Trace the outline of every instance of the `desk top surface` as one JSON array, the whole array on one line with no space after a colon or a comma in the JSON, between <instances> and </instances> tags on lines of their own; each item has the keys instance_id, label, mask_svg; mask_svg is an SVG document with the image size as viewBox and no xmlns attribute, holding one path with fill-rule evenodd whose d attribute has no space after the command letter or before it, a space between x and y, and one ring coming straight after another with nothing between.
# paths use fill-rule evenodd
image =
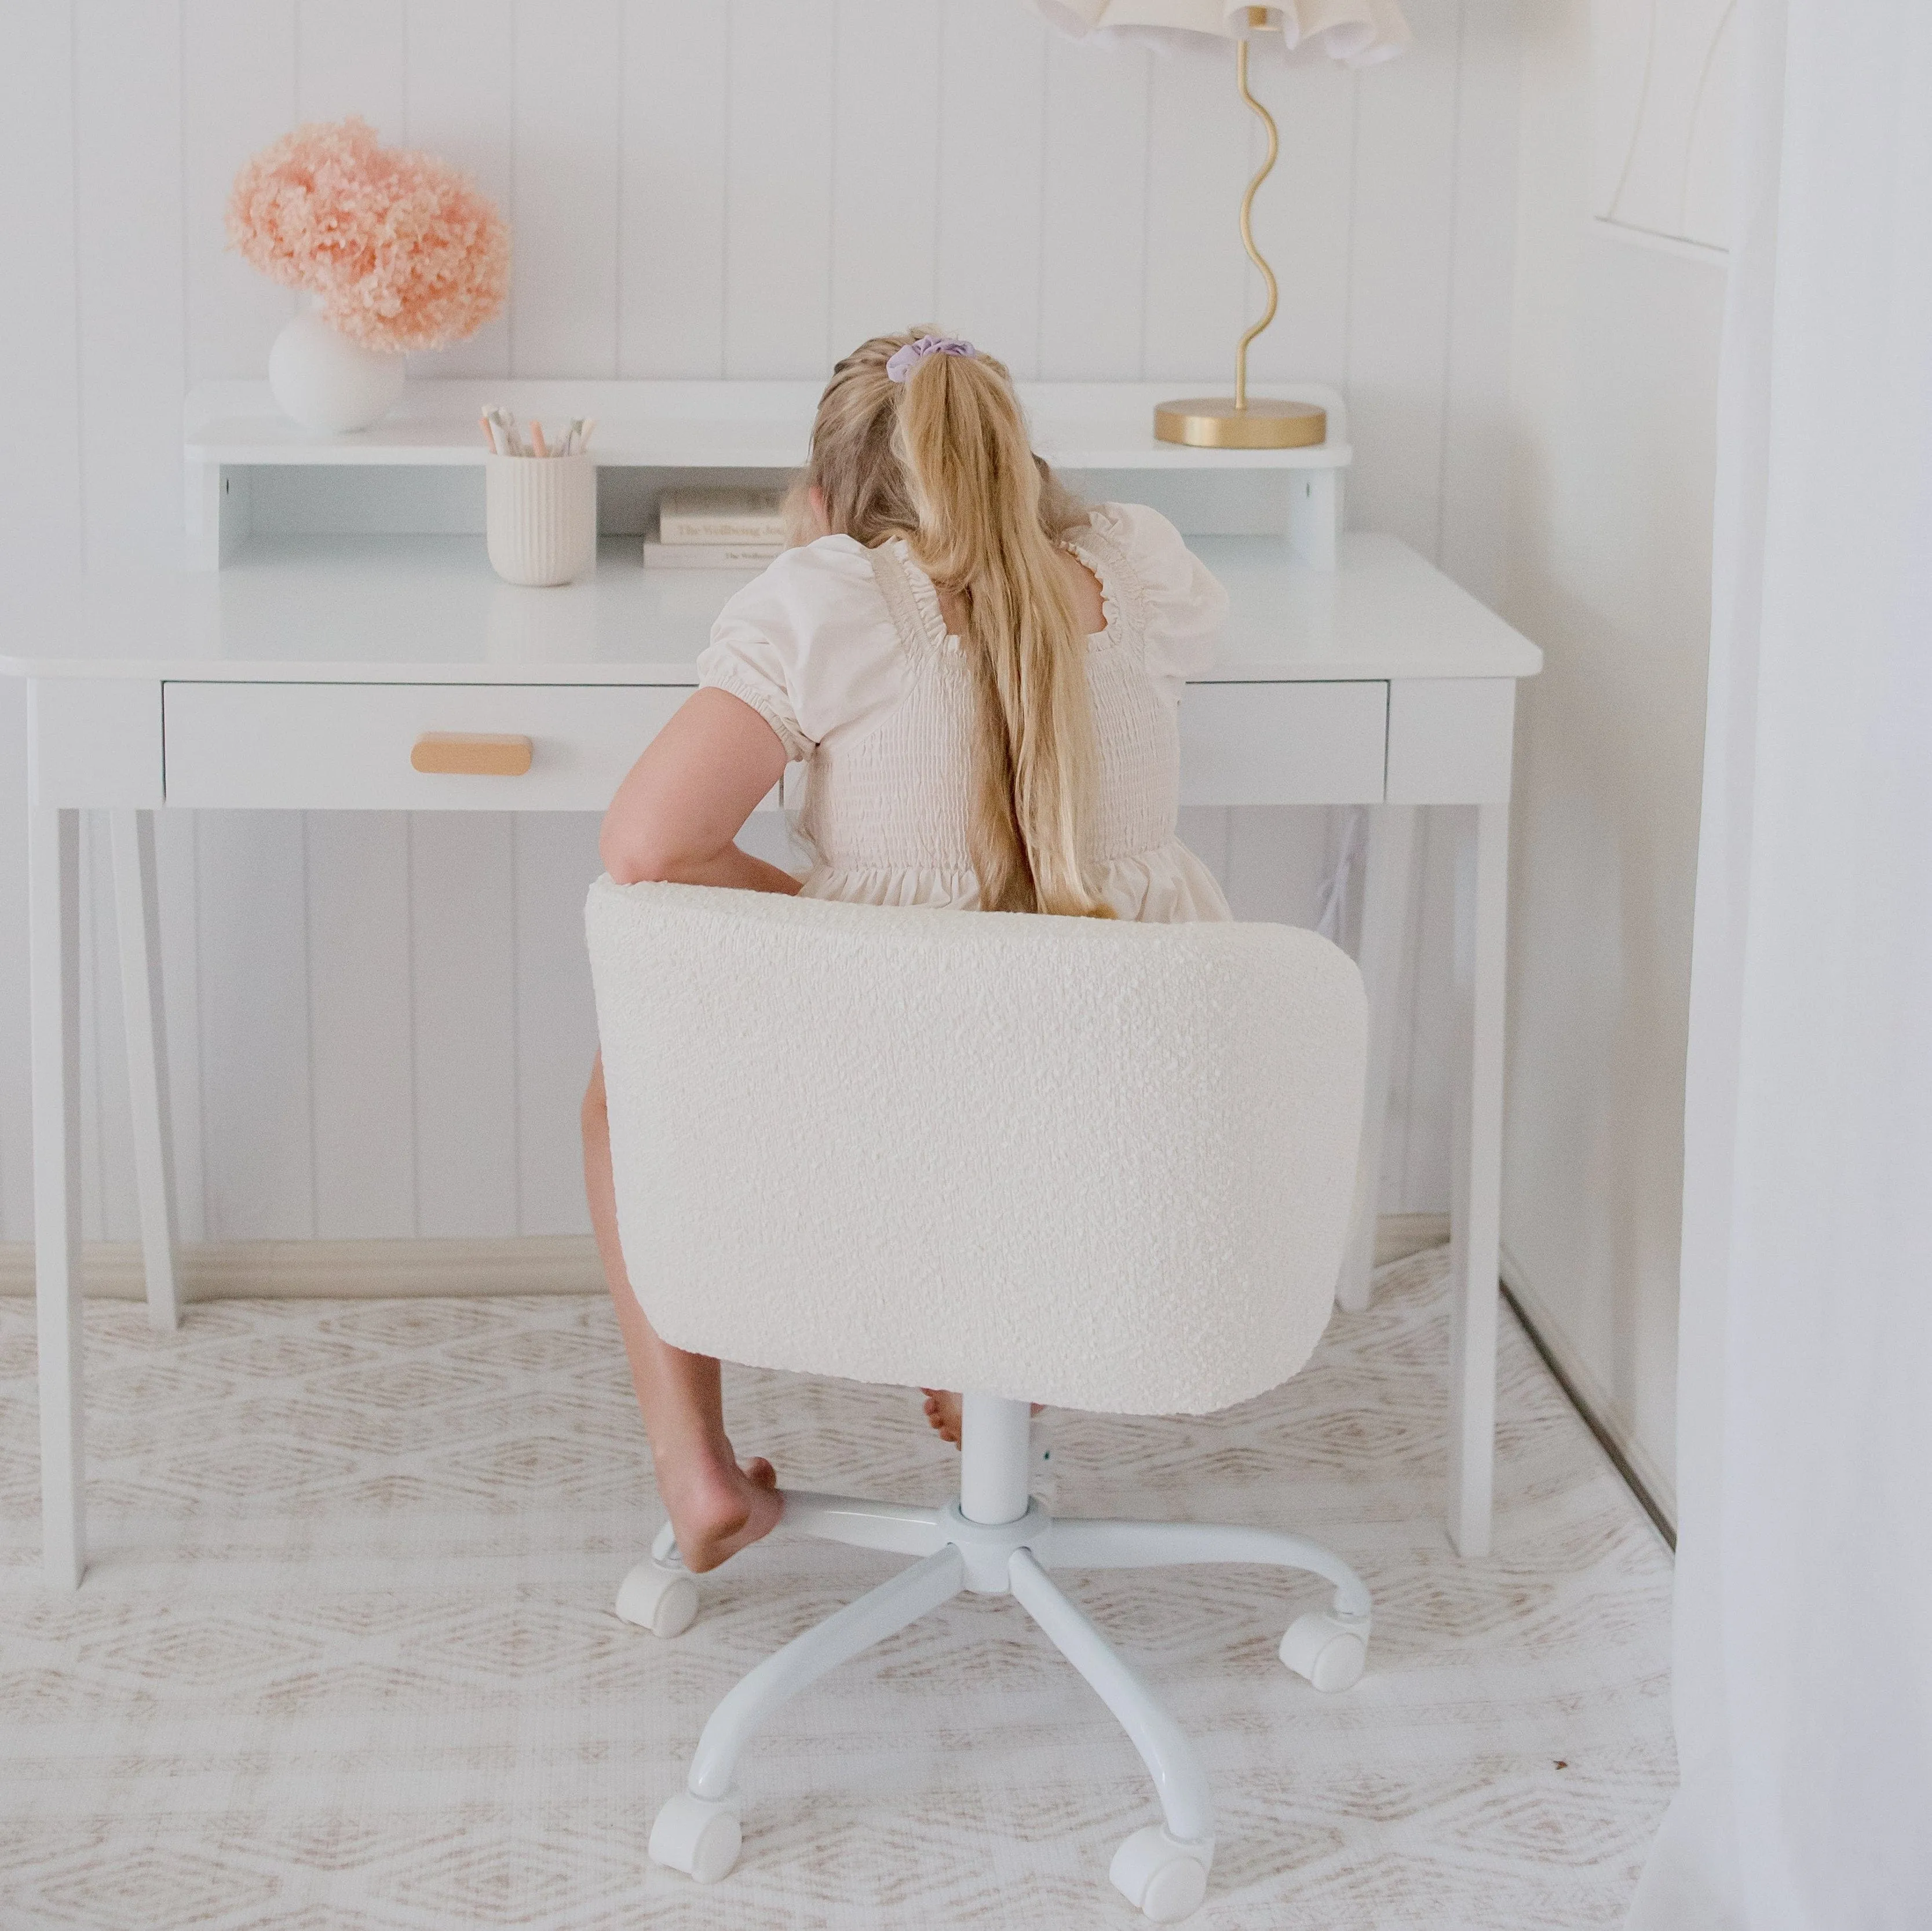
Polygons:
<instances>
[{"instance_id":1,"label":"desk top surface","mask_svg":"<svg viewBox=\"0 0 1932 1931\"><path fill-rule=\"evenodd\" d=\"M638 538L605 538L593 576L562 589L526 589L503 583L489 568L480 536L293 537L257 540L220 572L134 571L8 584L0 589L0 673L26 676L215 681L687 685L719 607L753 572L644 570ZM1528 676L1542 667L1538 649L1394 537L1348 533L1334 573L1308 568L1272 537L1198 537L1191 544L1228 589L1232 607L1217 663L1202 682Z\"/></svg>"}]
</instances>

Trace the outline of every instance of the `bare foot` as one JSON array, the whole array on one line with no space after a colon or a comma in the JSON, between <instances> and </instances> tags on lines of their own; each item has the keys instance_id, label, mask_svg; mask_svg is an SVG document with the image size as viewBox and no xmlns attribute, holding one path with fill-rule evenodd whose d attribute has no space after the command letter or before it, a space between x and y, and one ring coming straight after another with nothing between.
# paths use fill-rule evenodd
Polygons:
<instances>
[{"instance_id":1,"label":"bare foot","mask_svg":"<svg viewBox=\"0 0 1932 1931\"><path fill-rule=\"evenodd\" d=\"M782 1517L784 1498L777 1492L776 1471L770 1461L757 1457L740 1467L725 1459L710 1460L684 1471L658 1470L659 1492L671 1519L681 1562L687 1570L698 1574L715 1568L770 1532Z\"/></svg>"},{"instance_id":2,"label":"bare foot","mask_svg":"<svg viewBox=\"0 0 1932 1931\"><path fill-rule=\"evenodd\" d=\"M929 1424L942 1439L957 1447L962 1440L962 1405L960 1395L952 1392L928 1389L922 1390L925 1396L924 1411Z\"/></svg>"},{"instance_id":3,"label":"bare foot","mask_svg":"<svg viewBox=\"0 0 1932 1931\"><path fill-rule=\"evenodd\" d=\"M962 1401L958 1393L924 1388L925 1401L924 1409L928 1423L942 1439L958 1447L962 1441ZM1036 1417L1042 1411L1043 1404L1033 1403L1030 1411Z\"/></svg>"}]
</instances>

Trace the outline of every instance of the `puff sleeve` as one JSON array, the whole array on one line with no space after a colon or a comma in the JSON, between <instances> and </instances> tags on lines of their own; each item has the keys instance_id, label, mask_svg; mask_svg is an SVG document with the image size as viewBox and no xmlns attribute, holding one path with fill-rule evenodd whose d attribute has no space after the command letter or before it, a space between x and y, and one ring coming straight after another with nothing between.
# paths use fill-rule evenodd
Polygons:
<instances>
[{"instance_id":1,"label":"puff sleeve","mask_svg":"<svg viewBox=\"0 0 1932 1931\"><path fill-rule=\"evenodd\" d=\"M757 710L780 739L790 761L806 760L827 733L864 715L888 697L896 653L890 618L874 580L867 552L850 538L834 536L785 553L728 601L713 625L709 644L697 661L700 685L724 690Z\"/></svg>"},{"instance_id":2,"label":"puff sleeve","mask_svg":"<svg viewBox=\"0 0 1932 1931\"><path fill-rule=\"evenodd\" d=\"M1211 666L1226 617L1228 598L1222 586L1191 551L1176 527L1156 510L1139 505L1108 504L1094 512L1094 523L1126 558L1137 581L1148 672L1178 700L1183 683Z\"/></svg>"}]
</instances>

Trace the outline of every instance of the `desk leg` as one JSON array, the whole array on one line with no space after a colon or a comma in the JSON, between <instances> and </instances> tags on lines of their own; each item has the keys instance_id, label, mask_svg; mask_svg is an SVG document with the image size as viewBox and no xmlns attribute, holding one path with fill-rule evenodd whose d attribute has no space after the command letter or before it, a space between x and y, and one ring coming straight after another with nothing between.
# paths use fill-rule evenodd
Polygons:
<instances>
[{"instance_id":1,"label":"desk leg","mask_svg":"<svg viewBox=\"0 0 1932 1931\"><path fill-rule=\"evenodd\" d=\"M152 814L117 809L109 813L134 1154L150 1324L158 1331L172 1330L179 1324L179 1299L176 1274L174 1184L166 1098L167 1086Z\"/></svg>"},{"instance_id":2,"label":"desk leg","mask_svg":"<svg viewBox=\"0 0 1932 1931\"><path fill-rule=\"evenodd\" d=\"M29 814L29 913L34 1224L44 1573L51 1586L77 1588L85 1564L80 1243L79 1061L79 815L75 810L34 805Z\"/></svg>"},{"instance_id":3,"label":"desk leg","mask_svg":"<svg viewBox=\"0 0 1932 1931\"><path fill-rule=\"evenodd\" d=\"M1366 1097L1350 1237L1337 1284L1336 1300L1343 1309L1359 1312L1370 1306L1384 1138L1389 1105L1393 1054L1412 883L1415 806L1385 803L1371 808L1359 952L1367 1000L1369 1033Z\"/></svg>"},{"instance_id":4,"label":"desk leg","mask_svg":"<svg viewBox=\"0 0 1932 1931\"><path fill-rule=\"evenodd\" d=\"M1486 803L1469 810L1457 842L1456 968L1457 1033L1451 1180L1453 1229L1448 1528L1454 1546L1466 1557L1480 1557L1489 1551L1492 1498L1497 1341L1508 807Z\"/></svg>"}]
</instances>

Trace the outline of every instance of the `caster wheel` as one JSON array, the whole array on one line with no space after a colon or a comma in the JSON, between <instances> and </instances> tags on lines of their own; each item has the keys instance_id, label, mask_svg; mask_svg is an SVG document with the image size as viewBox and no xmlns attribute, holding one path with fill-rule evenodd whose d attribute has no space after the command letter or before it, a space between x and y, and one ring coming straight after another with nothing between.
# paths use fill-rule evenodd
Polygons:
<instances>
[{"instance_id":1,"label":"caster wheel","mask_svg":"<svg viewBox=\"0 0 1932 1931\"><path fill-rule=\"evenodd\" d=\"M1190 1844L1171 1837L1162 1825L1150 1825L1136 1832L1124 1841L1112 1859L1108 1875L1118 1889L1153 1923L1177 1923L1191 1915L1204 1899L1214 1851L1213 1840Z\"/></svg>"},{"instance_id":2,"label":"caster wheel","mask_svg":"<svg viewBox=\"0 0 1932 1931\"><path fill-rule=\"evenodd\" d=\"M1317 1690L1328 1694L1347 1690L1358 1682L1364 1672L1370 1624L1368 1617L1347 1617L1328 1611L1311 1611L1297 1618L1286 1633L1279 1650L1281 1660L1292 1671L1306 1679Z\"/></svg>"},{"instance_id":3,"label":"caster wheel","mask_svg":"<svg viewBox=\"0 0 1932 1931\"><path fill-rule=\"evenodd\" d=\"M734 1792L723 1800L711 1801L681 1792L669 1799L658 1813L649 1837L648 1855L655 1863L682 1872L700 1883L710 1884L724 1879L734 1867L740 1852L742 1840L738 1795Z\"/></svg>"},{"instance_id":4,"label":"caster wheel","mask_svg":"<svg viewBox=\"0 0 1932 1931\"><path fill-rule=\"evenodd\" d=\"M699 1606L699 1592L694 1580L682 1569L648 1558L634 1567L621 1583L614 1606L616 1615L627 1622L648 1630L662 1639L680 1635L694 1621Z\"/></svg>"}]
</instances>

